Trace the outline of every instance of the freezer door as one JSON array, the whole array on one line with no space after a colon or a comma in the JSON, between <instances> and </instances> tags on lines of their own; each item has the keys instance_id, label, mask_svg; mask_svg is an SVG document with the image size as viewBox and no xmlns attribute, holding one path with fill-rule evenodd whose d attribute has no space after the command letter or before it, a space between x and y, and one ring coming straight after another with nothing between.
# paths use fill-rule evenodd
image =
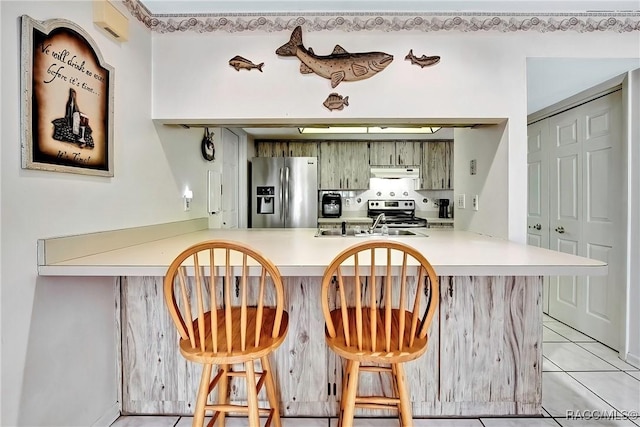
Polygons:
<instances>
[{"instance_id":1,"label":"freezer door","mask_svg":"<svg viewBox=\"0 0 640 427\"><path fill-rule=\"evenodd\" d=\"M284 186L285 226L289 228L317 228L318 206L317 163L317 157L292 157L285 159Z\"/></svg>"},{"instance_id":2,"label":"freezer door","mask_svg":"<svg viewBox=\"0 0 640 427\"><path fill-rule=\"evenodd\" d=\"M260 157L251 159L251 224L252 228L281 228L285 227L284 191L284 181L285 167L284 158L275 158Z\"/></svg>"}]
</instances>

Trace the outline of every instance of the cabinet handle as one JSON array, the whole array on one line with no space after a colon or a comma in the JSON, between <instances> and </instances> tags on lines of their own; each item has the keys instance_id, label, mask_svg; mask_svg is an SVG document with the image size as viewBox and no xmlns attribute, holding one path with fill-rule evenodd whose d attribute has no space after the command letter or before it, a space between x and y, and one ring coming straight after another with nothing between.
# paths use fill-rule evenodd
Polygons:
<instances>
[{"instance_id":1,"label":"cabinet handle","mask_svg":"<svg viewBox=\"0 0 640 427\"><path fill-rule=\"evenodd\" d=\"M442 181L441 188L444 188L444 178L440 181Z\"/></svg>"},{"instance_id":2,"label":"cabinet handle","mask_svg":"<svg viewBox=\"0 0 640 427\"><path fill-rule=\"evenodd\" d=\"M389 160L390 165L393 165L393 156L394 155L390 154L390 162Z\"/></svg>"},{"instance_id":3,"label":"cabinet handle","mask_svg":"<svg viewBox=\"0 0 640 427\"><path fill-rule=\"evenodd\" d=\"M398 159L397 164L400 165L402 164L400 159L400 155L398 153Z\"/></svg>"},{"instance_id":4,"label":"cabinet handle","mask_svg":"<svg viewBox=\"0 0 640 427\"><path fill-rule=\"evenodd\" d=\"M561 226L557 227L556 226L555 231L558 232L560 234L564 234L565 232L564 228Z\"/></svg>"}]
</instances>

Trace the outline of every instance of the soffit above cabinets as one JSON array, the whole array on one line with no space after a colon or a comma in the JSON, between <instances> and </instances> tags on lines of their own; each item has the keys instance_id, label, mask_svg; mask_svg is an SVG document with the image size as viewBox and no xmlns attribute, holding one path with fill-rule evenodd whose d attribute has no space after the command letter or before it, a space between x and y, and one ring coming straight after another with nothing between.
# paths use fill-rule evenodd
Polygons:
<instances>
[{"instance_id":1,"label":"soffit above cabinets","mask_svg":"<svg viewBox=\"0 0 640 427\"><path fill-rule=\"evenodd\" d=\"M155 119L156 122L171 126L179 126L185 128L223 127L241 129L256 139L267 140L271 139L304 140L366 140L370 141L396 139L426 140L453 139L453 128L474 128L497 125L506 122L506 118L471 118L459 119L441 119L429 121L425 119L418 121L414 119L396 119L372 122L371 120L347 121L336 119L329 123L321 122L316 119L302 120L292 123L284 119L277 121L253 120L246 120L234 122L217 120ZM337 126L366 126L395 127L428 126L441 126L440 130L432 134L301 134L298 130L298 126L329 126Z\"/></svg>"}]
</instances>

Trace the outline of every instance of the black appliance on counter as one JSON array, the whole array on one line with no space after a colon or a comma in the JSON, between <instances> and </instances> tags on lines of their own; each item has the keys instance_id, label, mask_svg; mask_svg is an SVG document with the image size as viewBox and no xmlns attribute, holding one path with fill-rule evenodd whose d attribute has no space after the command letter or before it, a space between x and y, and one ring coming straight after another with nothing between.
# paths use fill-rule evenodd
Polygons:
<instances>
[{"instance_id":1,"label":"black appliance on counter","mask_svg":"<svg viewBox=\"0 0 640 427\"><path fill-rule=\"evenodd\" d=\"M339 218L342 214L342 199L340 194L334 193L327 193L322 196L322 203L321 201L322 209L322 217L327 218Z\"/></svg>"},{"instance_id":2,"label":"black appliance on counter","mask_svg":"<svg viewBox=\"0 0 640 427\"><path fill-rule=\"evenodd\" d=\"M449 199L440 199L438 200L439 212L439 218L447 218L449 217L448 213L449 207L450 202Z\"/></svg>"},{"instance_id":3,"label":"black appliance on counter","mask_svg":"<svg viewBox=\"0 0 640 427\"><path fill-rule=\"evenodd\" d=\"M388 228L409 228L428 227L427 219L415 217L415 200L368 200L367 216L375 220L381 213L385 213L385 222Z\"/></svg>"}]
</instances>

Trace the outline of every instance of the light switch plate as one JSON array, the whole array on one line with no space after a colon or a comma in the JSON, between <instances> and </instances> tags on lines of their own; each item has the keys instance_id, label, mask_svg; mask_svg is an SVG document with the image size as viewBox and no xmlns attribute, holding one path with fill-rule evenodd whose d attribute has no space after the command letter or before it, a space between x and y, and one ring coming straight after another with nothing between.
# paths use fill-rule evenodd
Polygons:
<instances>
[{"instance_id":1,"label":"light switch plate","mask_svg":"<svg viewBox=\"0 0 640 427\"><path fill-rule=\"evenodd\" d=\"M472 207L474 211L478 211L479 196L478 195L474 195L472 199Z\"/></svg>"},{"instance_id":2,"label":"light switch plate","mask_svg":"<svg viewBox=\"0 0 640 427\"><path fill-rule=\"evenodd\" d=\"M461 209L465 209L465 194L459 194L457 197L457 208Z\"/></svg>"}]
</instances>

